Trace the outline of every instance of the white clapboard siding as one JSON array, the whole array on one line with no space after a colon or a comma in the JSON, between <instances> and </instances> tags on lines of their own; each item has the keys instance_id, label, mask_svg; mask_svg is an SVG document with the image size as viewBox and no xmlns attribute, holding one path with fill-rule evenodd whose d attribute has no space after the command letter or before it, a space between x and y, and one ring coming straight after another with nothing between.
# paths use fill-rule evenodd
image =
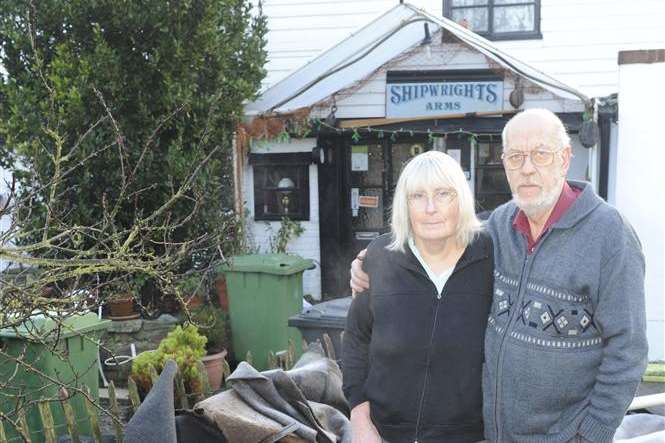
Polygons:
<instances>
[{"instance_id":1,"label":"white clapboard siding","mask_svg":"<svg viewBox=\"0 0 665 443\"><path fill-rule=\"evenodd\" d=\"M268 19L269 32L267 38L268 62L267 66L268 74L262 85L263 91L285 77L291 72L314 58L318 54L338 43L380 16L400 2L392 0L340 0L336 1L324 0L264 0L263 10ZM417 0L409 3L441 16L442 2L438 0ZM276 59L285 52L290 53L288 65L284 60L277 64ZM255 5L258 0L252 0ZM292 53L299 50L304 52Z\"/></svg>"},{"instance_id":2,"label":"white clapboard siding","mask_svg":"<svg viewBox=\"0 0 665 443\"><path fill-rule=\"evenodd\" d=\"M501 49L566 83L579 87L589 96L602 96L618 91L617 58L619 50L658 48L665 46L665 1L657 0L542 0L541 17L542 39L532 40L498 41L494 43ZM399 3L398 1L376 0L266 0L263 6L268 19L269 32L267 49L269 53L268 74L263 83L264 88L271 86L330 47L336 44ZM409 2L439 17L442 12L442 1L422 0Z\"/></svg>"},{"instance_id":3,"label":"white clapboard siding","mask_svg":"<svg viewBox=\"0 0 665 443\"><path fill-rule=\"evenodd\" d=\"M313 164L309 166L309 194L310 216L309 220L299 222L304 229L302 235L290 241L287 247L287 251L315 261L316 265L315 269L305 271L303 275L303 288L304 294L310 294L314 299L321 300L320 250L318 172L318 166ZM262 254L270 251L271 238L276 235L282 223L275 221L254 221L254 194L253 169L251 165L246 164L244 173L243 202L244 206L248 211L251 220L248 225L252 243ZM292 139L286 142L266 141L260 141L253 143L251 149L251 153L277 153L310 152L316 144L316 139L310 138L306 139Z\"/></svg>"}]
</instances>

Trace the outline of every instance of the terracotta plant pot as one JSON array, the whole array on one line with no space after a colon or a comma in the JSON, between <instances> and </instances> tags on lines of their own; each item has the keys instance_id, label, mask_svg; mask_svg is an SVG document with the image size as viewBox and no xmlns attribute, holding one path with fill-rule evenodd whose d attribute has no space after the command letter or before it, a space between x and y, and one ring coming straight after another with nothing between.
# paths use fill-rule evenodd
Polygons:
<instances>
[{"instance_id":1,"label":"terracotta plant pot","mask_svg":"<svg viewBox=\"0 0 665 443\"><path fill-rule=\"evenodd\" d=\"M228 313L228 309L229 305L227 288L226 280L223 275L215 280L215 286L217 293L220 307L224 312Z\"/></svg>"},{"instance_id":2,"label":"terracotta plant pot","mask_svg":"<svg viewBox=\"0 0 665 443\"><path fill-rule=\"evenodd\" d=\"M202 306L203 302L203 298L198 294L194 294L186 298L185 296L185 299L186 305L188 309L194 309L199 307Z\"/></svg>"},{"instance_id":3,"label":"terracotta plant pot","mask_svg":"<svg viewBox=\"0 0 665 443\"><path fill-rule=\"evenodd\" d=\"M134 310L134 299L130 296L127 297L117 298L113 300L109 301L110 314L109 319L119 321L139 318L140 314Z\"/></svg>"},{"instance_id":4,"label":"terracotta plant pot","mask_svg":"<svg viewBox=\"0 0 665 443\"><path fill-rule=\"evenodd\" d=\"M213 391L218 390L221 386L224 368L223 363L228 351L225 349L218 353L207 355L202 358L202 361L206 370L210 386Z\"/></svg>"}]
</instances>

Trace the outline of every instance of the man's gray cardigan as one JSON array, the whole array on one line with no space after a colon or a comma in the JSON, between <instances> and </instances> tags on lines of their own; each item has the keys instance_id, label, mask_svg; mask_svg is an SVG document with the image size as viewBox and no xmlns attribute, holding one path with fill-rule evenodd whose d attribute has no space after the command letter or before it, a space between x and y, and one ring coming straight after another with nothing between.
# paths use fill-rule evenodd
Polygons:
<instances>
[{"instance_id":1,"label":"man's gray cardigan","mask_svg":"<svg viewBox=\"0 0 665 443\"><path fill-rule=\"evenodd\" d=\"M495 263L494 296L485 340L486 362L483 377L485 433L488 439L495 442L563 443L578 434L595 443L610 442L634 395L646 365L647 345L645 329L644 276L644 258L635 232L617 210L600 199L587 183L569 182L573 186L583 190L574 203L541 239L532 255L527 255L526 238L511 226L518 209L512 201L494 210L488 222L488 229L494 241Z\"/></svg>"}]
</instances>

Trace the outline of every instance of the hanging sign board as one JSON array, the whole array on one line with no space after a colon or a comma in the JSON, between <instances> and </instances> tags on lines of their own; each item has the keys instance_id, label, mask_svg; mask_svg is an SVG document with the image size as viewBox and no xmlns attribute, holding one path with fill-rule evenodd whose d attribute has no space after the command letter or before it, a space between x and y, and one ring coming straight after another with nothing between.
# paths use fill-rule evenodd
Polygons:
<instances>
[{"instance_id":1,"label":"hanging sign board","mask_svg":"<svg viewBox=\"0 0 665 443\"><path fill-rule=\"evenodd\" d=\"M365 146L351 146L351 171L368 171L368 146L364 145Z\"/></svg>"},{"instance_id":2,"label":"hanging sign board","mask_svg":"<svg viewBox=\"0 0 665 443\"><path fill-rule=\"evenodd\" d=\"M377 196L359 196L359 198L358 202L360 207L371 208L378 208L379 204L379 197Z\"/></svg>"},{"instance_id":3,"label":"hanging sign board","mask_svg":"<svg viewBox=\"0 0 665 443\"><path fill-rule=\"evenodd\" d=\"M471 81L467 82L432 82L386 83L386 118L401 118L435 116L481 112L501 111L503 107L503 81Z\"/></svg>"}]
</instances>

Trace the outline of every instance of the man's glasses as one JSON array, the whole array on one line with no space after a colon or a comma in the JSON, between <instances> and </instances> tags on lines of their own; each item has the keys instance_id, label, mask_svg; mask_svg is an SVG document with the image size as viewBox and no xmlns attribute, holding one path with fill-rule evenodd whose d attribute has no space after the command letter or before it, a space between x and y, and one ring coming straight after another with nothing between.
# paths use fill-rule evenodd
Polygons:
<instances>
[{"instance_id":1,"label":"man's glasses","mask_svg":"<svg viewBox=\"0 0 665 443\"><path fill-rule=\"evenodd\" d=\"M527 152L519 151L510 151L502 153L501 157L507 170L513 170L521 168L524 164L527 157L529 157L532 164L538 167L545 167L551 165L554 159L555 154L561 151L563 149L553 150L539 148Z\"/></svg>"},{"instance_id":2,"label":"man's glasses","mask_svg":"<svg viewBox=\"0 0 665 443\"><path fill-rule=\"evenodd\" d=\"M408 200L412 207L421 210L426 209L430 198L431 198L435 206L442 208L448 206L454 200L457 195L456 191L445 189L435 190L431 196L428 193L420 191L411 193L408 196Z\"/></svg>"}]
</instances>

